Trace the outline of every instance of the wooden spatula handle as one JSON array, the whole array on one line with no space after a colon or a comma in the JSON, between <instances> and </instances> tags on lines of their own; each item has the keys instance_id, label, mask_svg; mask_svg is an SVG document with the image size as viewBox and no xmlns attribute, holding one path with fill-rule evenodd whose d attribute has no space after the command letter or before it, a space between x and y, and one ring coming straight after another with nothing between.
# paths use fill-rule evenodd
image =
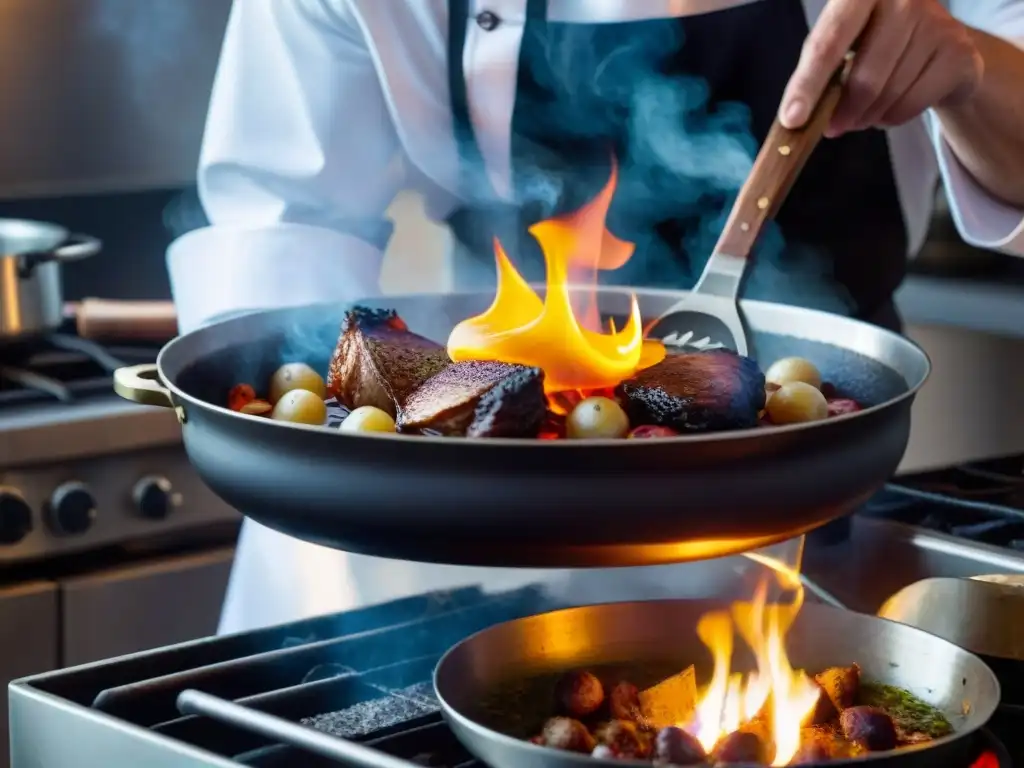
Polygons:
<instances>
[{"instance_id":1,"label":"wooden spatula handle","mask_svg":"<svg viewBox=\"0 0 1024 768\"><path fill-rule=\"evenodd\" d=\"M756 158L752 169L740 192L714 251L742 258L748 257L765 222L776 214L809 157L821 139L839 103L852 59L852 53L841 70L837 71L804 126L795 130L786 129L776 118Z\"/></svg>"}]
</instances>

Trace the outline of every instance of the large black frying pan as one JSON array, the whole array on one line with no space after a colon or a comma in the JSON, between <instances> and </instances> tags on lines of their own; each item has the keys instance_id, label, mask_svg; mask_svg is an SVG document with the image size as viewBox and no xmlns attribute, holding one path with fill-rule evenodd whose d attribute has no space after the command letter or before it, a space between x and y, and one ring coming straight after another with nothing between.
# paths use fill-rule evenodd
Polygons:
<instances>
[{"instance_id":1,"label":"large black frying pan","mask_svg":"<svg viewBox=\"0 0 1024 768\"><path fill-rule=\"evenodd\" d=\"M669 600L605 604L562 610L500 624L477 633L452 648L440 661L434 675L435 690L448 723L468 750L492 768L514 768L525 764L539 768L594 768L605 763L588 756L539 747L510 733L535 716L541 721L553 712L527 713L503 712L504 702L495 693L524 686L514 683L569 670L613 666L643 672L645 665L681 669L694 663L699 681L708 679L712 657L695 632L700 616L724 605L712 600ZM851 761L833 761L827 765L863 765L872 767L929 768L942 765L967 765L978 747L972 737L994 714L1001 694L996 676L979 658L945 640L904 624L821 605L805 604L787 635L786 646L792 666L813 673L835 666L860 665L863 680L898 686L945 713L955 733L918 747L872 754ZM734 659L737 671L749 671L742 663ZM616 766L650 764L615 761Z\"/></svg>"},{"instance_id":2,"label":"large black frying pan","mask_svg":"<svg viewBox=\"0 0 1024 768\"><path fill-rule=\"evenodd\" d=\"M504 566L587 566L638 565L700 559L748 550L798 535L854 510L892 476L909 438L911 401L930 371L927 357L916 345L896 334L840 316L777 304L745 301L740 304L750 330L753 354L766 366L778 358L796 354L812 360L843 393L871 406L864 411L819 423L655 440L559 441L344 435L330 428L297 426L232 412L225 407L227 390L239 382L263 383L282 362L302 360L325 372L346 306L328 305L257 312L222 321L177 338L162 350L157 364L118 371L115 389L129 400L176 409L190 459L209 486L229 504L265 525L302 539L344 550L417 561ZM397 310L413 330L443 343L456 322L487 309L491 293L391 297L365 303ZM638 296L644 318L654 318L684 297L684 292L640 290ZM627 315L630 291L606 288L599 293L600 310L609 315Z\"/></svg>"}]
</instances>

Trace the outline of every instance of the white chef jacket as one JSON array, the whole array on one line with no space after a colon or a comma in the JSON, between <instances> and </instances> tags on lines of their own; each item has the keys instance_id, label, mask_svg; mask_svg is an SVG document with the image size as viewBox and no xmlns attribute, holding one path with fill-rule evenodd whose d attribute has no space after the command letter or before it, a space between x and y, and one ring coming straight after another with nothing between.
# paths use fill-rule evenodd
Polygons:
<instances>
[{"instance_id":1,"label":"white chef jacket","mask_svg":"<svg viewBox=\"0 0 1024 768\"><path fill-rule=\"evenodd\" d=\"M440 221L459 205L457 153L449 104L446 0L235 0L213 89L199 172L199 192L212 225L180 237L168 251L168 265L181 331L187 333L211 319L234 311L356 299L377 294L382 254L392 230L384 212L400 189L416 190L424 198L428 215ZM298 541L246 520L240 541L220 631L240 631L450 585L482 582L493 588L556 578L553 573L419 565L341 553ZM937 119L928 115L887 132L896 183L912 254L921 246L928 226L936 180L942 173L955 222L967 243L1024 256L1024 212L992 198L973 180L945 145ZM489 178L500 195L509 190L511 125L516 89L518 55L526 14L526 0L473 0L463 58L471 116ZM548 0L548 17L554 21L615 22L701 14L756 0ZM945 0L950 10L968 24L1024 45L1024 0ZM809 23L815 21L826 0L803 0ZM662 567L633 576L657 585L665 582ZM686 578L672 577L672 582L695 584L696 565L667 567L688 569ZM501 20L496 27L471 21L486 10Z\"/></svg>"}]
</instances>

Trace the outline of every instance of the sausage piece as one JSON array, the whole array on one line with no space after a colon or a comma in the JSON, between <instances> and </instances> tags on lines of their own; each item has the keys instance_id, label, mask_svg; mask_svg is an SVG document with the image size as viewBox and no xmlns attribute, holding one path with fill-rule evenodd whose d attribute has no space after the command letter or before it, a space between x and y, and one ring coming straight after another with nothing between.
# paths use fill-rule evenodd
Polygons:
<instances>
[{"instance_id":1,"label":"sausage piece","mask_svg":"<svg viewBox=\"0 0 1024 768\"><path fill-rule=\"evenodd\" d=\"M608 695L609 710L612 719L630 721L639 723L643 719L642 715L638 688L631 683L623 681L616 684Z\"/></svg>"},{"instance_id":2,"label":"sausage piece","mask_svg":"<svg viewBox=\"0 0 1024 768\"><path fill-rule=\"evenodd\" d=\"M661 729L655 739L654 756L660 762L675 766L682 766L697 765L705 761L706 755L705 751L699 741L693 735L678 727L670 726Z\"/></svg>"},{"instance_id":3,"label":"sausage piece","mask_svg":"<svg viewBox=\"0 0 1024 768\"><path fill-rule=\"evenodd\" d=\"M600 681L594 674L584 671L566 672L556 683L555 694L559 710L566 715L577 719L586 717L600 708L604 701L604 690Z\"/></svg>"},{"instance_id":4,"label":"sausage piece","mask_svg":"<svg viewBox=\"0 0 1024 768\"><path fill-rule=\"evenodd\" d=\"M557 749L588 754L595 748L595 740L584 724L574 719L566 717L555 717L549 719L544 725L540 737L540 744Z\"/></svg>"},{"instance_id":5,"label":"sausage piece","mask_svg":"<svg viewBox=\"0 0 1024 768\"><path fill-rule=\"evenodd\" d=\"M768 760L768 750L766 744L757 734L747 731L735 731L721 739L711 752L716 763L734 764L739 763L747 763L766 764Z\"/></svg>"},{"instance_id":6,"label":"sausage piece","mask_svg":"<svg viewBox=\"0 0 1024 768\"><path fill-rule=\"evenodd\" d=\"M881 709L867 706L858 706L845 709L840 716L840 726L845 737L850 741L861 746L870 751L883 751L895 749L897 743L897 735L894 723L890 716Z\"/></svg>"}]
</instances>

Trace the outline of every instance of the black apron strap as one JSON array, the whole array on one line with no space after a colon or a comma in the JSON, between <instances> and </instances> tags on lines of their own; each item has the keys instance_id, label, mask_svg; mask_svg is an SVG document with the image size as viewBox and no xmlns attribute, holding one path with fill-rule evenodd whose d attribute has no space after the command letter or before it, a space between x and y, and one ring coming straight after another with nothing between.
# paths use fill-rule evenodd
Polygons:
<instances>
[{"instance_id":1,"label":"black apron strap","mask_svg":"<svg viewBox=\"0 0 1024 768\"><path fill-rule=\"evenodd\" d=\"M469 106L464 60L467 29L470 22L469 8L471 0L449 0L448 37L448 81L453 124L460 163L460 173L463 191L474 191L491 190L486 175L483 158L472 122ZM526 16L528 23L546 20L548 0L527 0Z\"/></svg>"},{"instance_id":2,"label":"black apron strap","mask_svg":"<svg viewBox=\"0 0 1024 768\"><path fill-rule=\"evenodd\" d=\"M469 4L471 0L449 0L448 49L448 73L451 109L460 155L468 144L477 147L469 113L468 99L464 67L464 53L469 15Z\"/></svg>"}]
</instances>

